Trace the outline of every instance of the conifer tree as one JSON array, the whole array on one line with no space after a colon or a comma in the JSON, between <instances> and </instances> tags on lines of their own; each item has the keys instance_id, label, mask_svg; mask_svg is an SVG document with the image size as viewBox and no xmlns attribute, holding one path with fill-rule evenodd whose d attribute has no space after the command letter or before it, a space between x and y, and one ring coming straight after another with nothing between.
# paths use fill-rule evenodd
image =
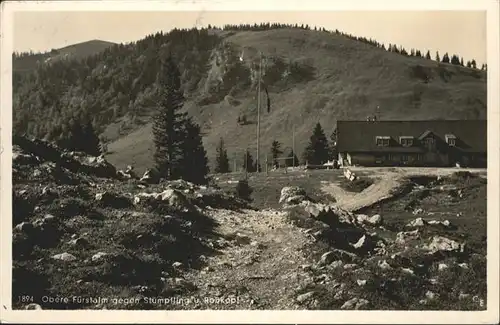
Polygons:
<instances>
[{"instance_id":1,"label":"conifer tree","mask_svg":"<svg viewBox=\"0 0 500 325\"><path fill-rule=\"evenodd\" d=\"M184 122L181 146L183 154L180 162L178 176L187 181L197 184L207 184L207 176L209 171L208 164L208 159L203 145L200 127L191 118L187 118Z\"/></svg>"},{"instance_id":2,"label":"conifer tree","mask_svg":"<svg viewBox=\"0 0 500 325\"><path fill-rule=\"evenodd\" d=\"M70 120L69 127L69 129L67 135L67 140L62 142L64 145L68 150L77 151L82 151L81 144L83 143L84 139L84 132L83 128L81 124L81 120L77 118Z\"/></svg>"},{"instance_id":3,"label":"conifer tree","mask_svg":"<svg viewBox=\"0 0 500 325\"><path fill-rule=\"evenodd\" d=\"M252 155L251 154L247 149L243 157L243 170L245 170L248 172L255 172L256 170Z\"/></svg>"},{"instance_id":4,"label":"conifer tree","mask_svg":"<svg viewBox=\"0 0 500 325\"><path fill-rule=\"evenodd\" d=\"M230 171L229 166L229 160L227 155L227 151L224 146L224 142L222 136L219 141L219 143L216 149L216 160L215 173L227 173Z\"/></svg>"},{"instance_id":5,"label":"conifer tree","mask_svg":"<svg viewBox=\"0 0 500 325\"><path fill-rule=\"evenodd\" d=\"M446 53L443 55L442 62L445 63L450 63L450 59L448 53Z\"/></svg>"},{"instance_id":6,"label":"conifer tree","mask_svg":"<svg viewBox=\"0 0 500 325\"><path fill-rule=\"evenodd\" d=\"M425 58L429 60L431 59L430 51L428 50L426 54Z\"/></svg>"},{"instance_id":7,"label":"conifer tree","mask_svg":"<svg viewBox=\"0 0 500 325\"><path fill-rule=\"evenodd\" d=\"M278 159L278 158L283 152L281 149L281 143L280 143L276 140L274 140L271 145L271 150L272 160L273 166L277 167L279 166Z\"/></svg>"},{"instance_id":8,"label":"conifer tree","mask_svg":"<svg viewBox=\"0 0 500 325\"><path fill-rule=\"evenodd\" d=\"M330 160L331 159L337 159L337 129L334 129L334 130L330 136L329 151Z\"/></svg>"},{"instance_id":9,"label":"conifer tree","mask_svg":"<svg viewBox=\"0 0 500 325\"><path fill-rule=\"evenodd\" d=\"M87 121L83 128L83 141L80 146L81 150L91 155L96 156L101 155L102 151L100 147L100 141L98 136L90 119L87 119Z\"/></svg>"},{"instance_id":10,"label":"conifer tree","mask_svg":"<svg viewBox=\"0 0 500 325\"><path fill-rule=\"evenodd\" d=\"M294 152L293 153L293 149L288 155L286 161L285 160L285 165L288 167L295 167L299 166L300 163L298 158Z\"/></svg>"},{"instance_id":11,"label":"conifer tree","mask_svg":"<svg viewBox=\"0 0 500 325\"><path fill-rule=\"evenodd\" d=\"M318 122L315 127L311 136L309 143L304 152L304 158L309 164L318 165L327 162L329 154L328 142L320 123Z\"/></svg>"},{"instance_id":12,"label":"conifer tree","mask_svg":"<svg viewBox=\"0 0 500 325\"><path fill-rule=\"evenodd\" d=\"M440 62L441 60L439 54L439 52L436 52L435 61Z\"/></svg>"},{"instance_id":13,"label":"conifer tree","mask_svg":"<svg viewBox=\"0 0 500 325\"><path fill-rule=\"evenodd\" d=\"M180 73L171 56L160 58L160 65L156 80L158 91L157 111L153 123L153 133L155 148L154 158L157 170L160 176L166 179L176 179L181 177L181 170L180 165L183 159L182 144L182 138L183 128L186 118L186 114L179 112L183 106L184 98L181 88Z\"/></svg>"}]
</instances>

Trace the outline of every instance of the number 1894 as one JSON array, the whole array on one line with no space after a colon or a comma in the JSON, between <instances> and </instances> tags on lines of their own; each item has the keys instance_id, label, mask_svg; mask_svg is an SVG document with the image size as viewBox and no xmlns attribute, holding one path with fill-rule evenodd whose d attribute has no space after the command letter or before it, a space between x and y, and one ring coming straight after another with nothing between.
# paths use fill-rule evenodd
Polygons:
<instances>
[{"instance_id":1,"label":"number 1894","mask_svg":"<svg viewBox=\"0 0 500 325\"><path fill-rule=\"evenodd\" d=\"M24 296L18 296L18 301L23 303L30 302L30 303L34 301L33 296L22 295Z\"/></svg>"}]
</instances>

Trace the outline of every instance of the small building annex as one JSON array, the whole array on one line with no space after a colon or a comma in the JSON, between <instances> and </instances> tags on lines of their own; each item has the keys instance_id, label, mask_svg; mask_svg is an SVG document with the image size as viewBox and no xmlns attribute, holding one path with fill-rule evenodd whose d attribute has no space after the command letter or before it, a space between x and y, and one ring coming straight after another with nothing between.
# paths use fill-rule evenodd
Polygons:
<instances>
[{"instance_id":1,"label":"small building annex","mask_svg":"<svg viewBox=\"0 0 500 325\"><path fill-rule=\"evenodd\" d=\"M442 167L459 165L463 167L486 167L487 155L487 120L420 120L418 121L337 121L337 147L339 164L346 166L417 166Z\"/></svg>"}]
</instances>

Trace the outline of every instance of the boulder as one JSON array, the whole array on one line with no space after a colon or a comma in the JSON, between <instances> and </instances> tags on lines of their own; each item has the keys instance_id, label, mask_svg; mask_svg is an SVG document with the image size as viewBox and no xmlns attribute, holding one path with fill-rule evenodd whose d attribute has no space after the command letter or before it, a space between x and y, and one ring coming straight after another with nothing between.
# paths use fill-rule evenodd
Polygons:
<instances>
[{"instance_id":1,"label":"boulder","mask_svg":"<svg viewBox=\"0 0 500 325\"><path fill-rule=\"evenodd\" d=\"M360 252L366 252L371 251L376 247L376 243L371 235L365 234L359 238L356 243L350 245L353 247L353 248Z\"/></svg>"},{"instance_id":2,"label":"boulder","mask_svg":"<svg viewBox=\"0 0 500 325\"><path fill-rule=\"evenodd\" d=\"M355 216L356 218L357 223L362 224L370 225L375 226L382 224L382 217L378 214L375 215L371 217L365 214L358 214Z\"/></svg>"},{"instance_id":3,"label":"boulder","mask_svg":"<svg viewBox=\"0 0 500 325\"><path fill-rule=\"evenodd\" d=\"M93 173L94 175L102 177L111 178L115 177L116 173L116 168L108 162L106 160L103 155L96 157L88 157L82 164L85 168L87 170Z\"/></svg>"},{"instance_id":4,"label":"boulder","mask_svg":"<svg viewBox=\"0 0 500 325\"><path fill-rule=\"evenodd\" d=\"M70 240L69 244L78 247L86 247L90 244L89 243L85 238L80 238L82 237L78 238L77 238Z\"/></svg>"},{"instance_id":5,"label":"boulder","mask_svg":"<svg viewBox=\"0 0 500 325\"><path fill-rule=\"evenodd\" d=\"M282 188L279 203L284 204L295 205L300 203L303 201L307 201L308 198L304 189L299 187L294 186L292 187L286 187Z\"/></svg>"},{"instance_id":6,"label":"boulder","mask_svg":"<svg viewBox=\"0 0 500 325\"><path fill-rule=\"evenodd\" d=\"M236 232L235 238L236 242L240 245L245 245L250 244L251 241L249 237L245 235L238 232L237 234Z\"/></svg>"},{"instance_id":7,"label":"boulder","mask_svg":"<svg viewBox=\"0 0 500 325\"><path fill-rule=\"evenodd\" d=\"M314 296L315 292L311 291L312 292L309 292L302 294L297 297L297 302L299 303L303 303L310 299Z\"/></svg>"},{"instance_id":8,"label":"boulder","mask_svg":"<svg viewBox=\"0 0 500 325\"><path fill-rule=\"evenodd\" d=\"M357 215L356 216L356 221L360 224L367 223L368 217L369 219L368 215L364 214L359 214Z\"/></svg>"},{"instance_id":9,"label":"boulder","mask_svg":"<svg viewBox=\"0 0 500 325\"><path fill-rule=\"evenodd\" d=\"M365 299L357 298L352 298L344 303L341 307L341 309L346 310L344 309L351 310L357 310L366 308L369 304L369 301Z\"/></svg>"},{"instance_id":10,"label":"boulder","mask_svg":"<svg viewBox=\"0 0 500 325\"><path fill-rule=\"evenodd\" d=\"M377 214L376 214L367 220L369 224L376 226L381 225L383 223L383 219L381 215Z\"/></svg>"},{"instance_id":11,"label":"boulder","mask_svg":"<svg viewBox=\"0 0 500 325\"><path fill-rule=\"evenodd\" d=\"M104 207L110 207L117 208L117 209L129 207L131 204L130 200L126 197L113 193L106 191L104 192L98 193L95 195L95 199L99 204L100 205Z\"/></svg>"},{"instance_id":12,"label":"boulder","mask_svg":"<svg viewBox=\"0 0 500 325\"><path fill-rule=\"evenodd\" d=\"M406 225L408 227L421 227L425 226L426 222L421 218L416 218L418 219L413 220Z\"/></svg>"},{"instance_id":13,"label":"boulder","mask_svg":"<svg viewBox=\"0 0 500 325\"><path fill-rule=\"evenodd\" d=\"M42 310L42 307L38 304L35 303L31 303L25 306L25 310Z\"/></svg>"},{"instance_id":14,"label":"boulder","mask_svg":"<svg viewBox=\"0 0 500 325\"><path fill-rule=\"evenodd\" d=\"M53 259L59 260L67 262L73 261L77 259L74 255L73 255L69 253L65 252L63 253L54 255L52 258Z\"/></svg>"},{"instance_id":15,"label":"boulder","mask_svg":"<svg viewBox=\"0 0 500 325\"><path fill-rule=\"evenodd\" d=\"M463 252L465 247L464 243L459 243L453 240L440 236L434 236L429 244L424 246L423 248L431 253L444 252Z\"/></svg>"},{"instance_id":16,"label":"boulder","mask_svg":"<svg viewBox=\"0 0 500 325\"><path fill-rule=\"evenodd\" d=\"M410 240L414 240L420 238L420 234L418 229L411 231L401 232L397 233L395 241L396 244L404 245Z\"/></svg>"},{"instance_id":17,"label":"boulder","mask_svg":"<svg viewBox=\"0 0 500 325\"><path fill-rule=\"evenodd\" d=\"M346 263L350 263L357 260L357 255L353 253L344 250L338 249L334 249L330 251L325 253L321 256L320 260L318 263L321 265L326 265L331 264L334 260L339 260Z\"/></svg>"},{"instance_id":18,"label":"boulder","mask_svg":"<svg viewBox=\"0 0 500 325\"><path fill-rule=\"evenodd\" d=\"M164 201L168 201L168 204L173 207L179 210L188 212L187 211L191 210L191 205L186 197L183 193L178 190L177 190L169 188L159 194L161 196L161 200Z\"/></svg>"},{"instance_id":19,"label":"boulder","mask_svg":"<svg viewBox=\"0 0 500 325\"><path fill-rule=\"evenodd\" d=\"M437 225L445 227L450 227L451 225L450 221L448 220L441 221L435 220L431 220L427 222L430 225Z\"/></svg>"},{"instance_id":20,"label":"boulder","mask_svg":"<svg viewBox=\"0 0 500 325\"><path fill-rule=\"evenodd\" d=\"M108 254L103 252L99 252L95 254L91 257L91 259L94 263L95 262L99 261L105 257L109 255Z\"/></svg>"},{"instance_id":21,"label":"boulder","mask_svg":"<svg viewBox=\"0 0 500 325\"><path fill-rule=\"evenodd\" d=\"M336 256L334 252L327 252L322 255L318 264L323 265L327 265L331 263L335 260Z\"/></svg>"},{"instance_id":22,"label":"boulder","mask_svg":"<svg viewBox=\"0 0 500 325\"><path fill-rule=\"evenodd\" d=\"M34 227L32 223L27 222L23 222L15 226L14 230L19 231L17 232L28 233L32 231L33 231Z\"/></svg>"},{"instance_id":23,"label":"boulder","mask_svg":"<svg viewBox=\"0 0 500 325\"><path fill-rule=\"evenodd\" d=\"M388 264L386 260L380 260L377 262L378 266L379 267L383 270L388 270L392 269L392 268L389 263Z\"/></svg>"}]
</instances>

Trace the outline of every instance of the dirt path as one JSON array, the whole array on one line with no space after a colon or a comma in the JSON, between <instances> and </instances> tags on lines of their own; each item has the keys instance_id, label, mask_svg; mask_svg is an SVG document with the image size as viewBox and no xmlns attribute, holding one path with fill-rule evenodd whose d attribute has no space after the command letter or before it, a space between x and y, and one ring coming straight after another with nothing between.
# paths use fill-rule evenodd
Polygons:
<instances>
[{"instance_id":1,"label":"dirt path","mask_svg":"<svg viewBox=\"0 0 500 325\"><path fill-rule=\"evenodd\" d=\"M335 197L337 206L350 211L354 211L373 204L392 196L392 191L401 185L404 178L412 176L421 176L425 175L432 176L447 176L459 170L452 168L355 168L349 168L355 173L359 172L364 174L369 173L365 177L375 178L375 183L359 193L349 192L341 188L337 183L331 182L324 182L321 187L322 191ZM472 169L470 170L460 169L460 171L468 171L473 173L477 173L482 177L486 177L486 171L481 169Z\"/></svg>"},{"instance_id":2,"label":"dirt path","mask_svg":"<svg viewBox=\"0 0 500 325\"><path fill-rule=\"evenodd\" d=\"M338 184L331 182L323 183L321 189L326 193L333 196L336 200L335 204L341 208L351 211L354 211L382 200L391 196L393 190L402 184L402 174L398 172L387 172L387 173L375 175L376 179L374 183L360 193L348 192L341 188Z\"/></svg>"},{"instance_id":3,"label":"dirt path","mask_svg":"<svg viewBox=\"0 0 500 325\"><path fill-rule=\"evenodd\" d=\"M201 302L201 308L222 309L296 309L295 300L296 296L295 291L308 277L301 267L309 262L302 252L304 245L311 240L300 229L286 222L284 213L273 211L243 211L239 213L227 210L212 210L210 214L219 224L216 231L228 240L219 240L220 254L207 258L208 267L201 271L192 271L186 275L186 280L191 281L201 290L195 295ZM217 302L216 297L225 298L232 297L234 301Z\"/></svg>"}]
</instances>

